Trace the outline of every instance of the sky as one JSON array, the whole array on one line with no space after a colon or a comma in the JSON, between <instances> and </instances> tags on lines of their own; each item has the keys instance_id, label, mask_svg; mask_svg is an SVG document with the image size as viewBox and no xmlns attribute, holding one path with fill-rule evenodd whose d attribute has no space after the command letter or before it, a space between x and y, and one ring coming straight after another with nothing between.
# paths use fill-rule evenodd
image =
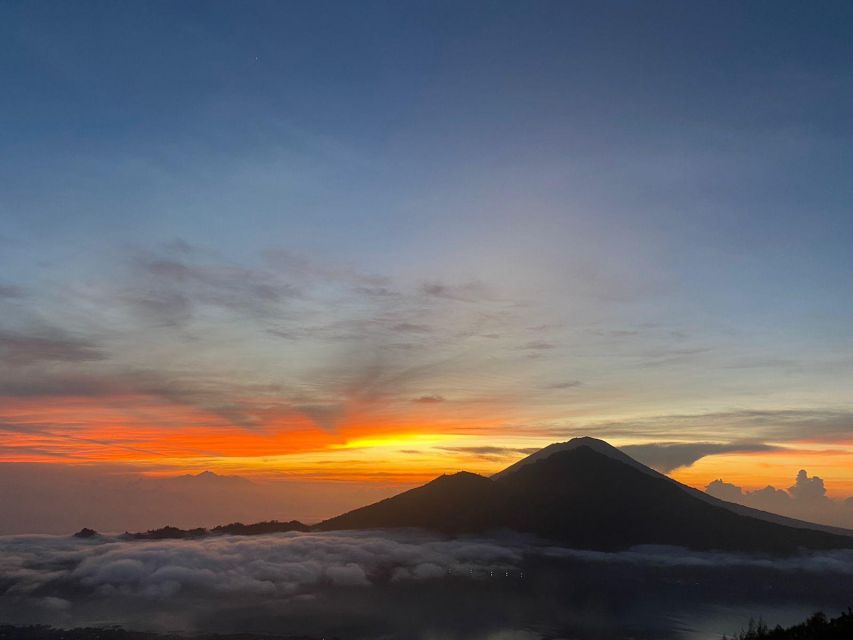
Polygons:
<instances>
[{"instance_id":1,"label":"sky","mask_svg":"<svg viewBox=\"0 0 853 640\"><path fill-rule=\"evenodd\" d=\"M0 10L0 464L12 470L53 469L160 478L206 472L338 491L390 493L460 468L488 474L551 442L588 434L637 449L676 478L702 488L717 478L747 490L791 486L799 468L821 477L833 499L853 495L853 259L853 144L852 8L848 3L728 2L256 2L108 3L4 2Z\"/></svg>"}]
</instances>

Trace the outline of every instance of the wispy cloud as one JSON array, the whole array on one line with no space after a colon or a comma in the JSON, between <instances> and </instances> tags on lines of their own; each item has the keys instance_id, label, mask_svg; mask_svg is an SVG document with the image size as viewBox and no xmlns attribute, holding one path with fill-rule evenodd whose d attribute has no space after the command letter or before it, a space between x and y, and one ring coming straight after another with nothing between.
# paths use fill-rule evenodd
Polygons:
<instances>
[{"instance_id":1,"label":"wispy cloud","mask_svg":"<svg viewBox=\"0 0 853 640\"><path fill-rule=\"evenodd\" d=\"M203 260L188 246L176 254L139 252L131 258L129 265L130 282L124 286L118 297L152 322L168 325L179 325L188 322L199 306L219 307L241 315L269 317L275 314L284 301L299 295L298 289L283 277L271 271Z\"/></svg>"},{"instance_id":2,"label":"wispy cloud","mask_svg":"<svg viewBox=\"0 0 853 640\"><path fill-rule=\"evenodd\" d=\"M516 459L520 456L525 456L536 452L540 448L532 447L511 447L489 446L460 446L456 447L448 446L446 447L438 447L443 451L458 453L493 461L509 459L509 458Z\"/></svg>"},{"instance_id":3,"label":"wispy cloud","mask_svg":"<svg viewBox=\"0 0 853 640\"><path fill-rule=\"evenodd\" d=\"M445 397L435 394L430 395L426 395L417 397L412 399L412 402L416 403L425 404L432 404L441 403L445 401Z\"/></svg>"},{"instance_id":4,"label":"wispy cloud","mask_svg":"<svg viewBox=\"0 0 853 640\"><path fill-rule=\"evenodd\" d=\"M0 283L0 299L7 298L20 298L24 296L24 292L23 288L17 286Z\"/></svg>"},{"instance_id":5,"label":"wispy cloud","mask_svg":"<svg viewBox=\"0 0 853 640\"><path fill-rule=\"evenodd\" d=\"M530 341L523 344L518 347L519 349L529 351L546 351L556 349L558 345L551 342L536 340L538 341Z\"/></svg>"},{"instance_id":6,"label":"wispy cloud","mask_svg":"<svg viewBox=\"0 0 853 640\"><path fill-rule=\"evenodd\" d=\"M99 347L93 343L64 333L56 330L47 330L36 333L32 332L28 333L0 330L0 357L5 364L11 366L22 366L40 363L61 362L84 362L104 359L105 356Z\"/></svg>"},{"instance_id":7,"label":"wispy cloud","mask_svg":"<svg viewBox=\"0 0 853 640\"><path fill-rule=\"evenodd\" d=\"M467 302L475 302L485 300L492 300L494 297L485 284L481 282L470 282L462 284L454 284L443 282L429 282L423 284L420 288L422 293L429 297L440 298L451 300Z\"/></svg>"},{"instance_id":8,"label":"wispy cloud","mask_svg":"<svg viewBox=\"0 0 853 640\"><path fill-rule=\"evenodd\" d=\"M853 423L853 411L844 409L829 409L817 407L796 409L743 409L703 413L667 414L637 418L629 421L615 421L579 424L574 426L575 430L614 438L639 436L662 441L672 441L687 436L706 441L714 437L740 441L746 432L757 442L781 442L797 440L844 440L849 438L850 428ZM551 428L558 435L561 430Z\"/></svg>"},{"instance_id":9,"label":"wispy cloud","mask_svg":"<svg viewBox=\"0 0 853 640\"><path fill-rule=\"evenodd\" d=\"M583 385L582 381L576 380L566 380L568 381L557 382L546 385L545 388L555 390L564 390L579 387Z\"/></svg>"},{"instance_id":10,"label":"wispy cloud","mask_svg":"<svg viewBox=\"0 0 853 640\"><path fill-rule=\"evenodd\" d=\"M498 331L510 332L519 319L510 312L511 302L490 297L481 283L406 284L348 267L322 263L277 249L261 255L252 263L235 263L201 247L179 240L159 247L126 249L113 268L91 276L90 282L51 300L42 295L22 302L26 312L18 324L24 327L50 312L59 322L70 316L69 330L5 330L0 333L0 395L34 404L44 397L54 406L65 398L90 399L120 410L121 414L145 413L153 429L170 429L177 420L164 409L139 408L154 401L197 410L212 417L211 425L223 423L252 431L287 431L292 423L304 427L306 418L322 433L335 433L341 423L354 417L403 411L404 404L439 404L442 397L417 395L420 390L465 377L485 351L478 337ZM459 393L456 406L463 407L468 394Z\"/></svg>"}]
</instances>

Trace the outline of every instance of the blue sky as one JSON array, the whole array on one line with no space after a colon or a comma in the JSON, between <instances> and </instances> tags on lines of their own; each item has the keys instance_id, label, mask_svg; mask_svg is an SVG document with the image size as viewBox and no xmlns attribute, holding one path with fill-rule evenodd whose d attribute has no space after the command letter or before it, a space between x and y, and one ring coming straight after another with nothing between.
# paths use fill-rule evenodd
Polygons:
<instances>
[{"instance_id":1,"label":"blue sky","mask_svg":"<svg viewBox=\"0 0 853 640\"><path fill-rule=\"evenodd\" d=\"M848 3L724 2L412 2L79 3L7 2L0 7L0 122L0 334L7 361L0 382L10 402L39 397L141 395L212 411L241 428L269 428L261 415L272 406L312 418L320 431L333 432L359 411L393 424L420 397L450 407L434 421L450 433L488 405L489 433L554 438L586 431L638 441L685 439L778 442L814 437L851 443L849 387L853 377L852 214L853 10ZM649 422L680 414L692 416L689 428L651 427ZM777 426L750 419L754 410L782 416ZM727 431L718 425L719 415L736 415ZM26 419L43 426L47 418L30 412ZM805 417L792 428L789 411Z\"/></svg>"}]
</instances>

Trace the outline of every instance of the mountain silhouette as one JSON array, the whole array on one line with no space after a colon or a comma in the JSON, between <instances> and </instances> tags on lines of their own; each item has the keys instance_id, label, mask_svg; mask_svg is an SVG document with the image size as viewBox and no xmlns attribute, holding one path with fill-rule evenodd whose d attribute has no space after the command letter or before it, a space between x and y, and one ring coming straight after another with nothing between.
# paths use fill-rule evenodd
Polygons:
<instances>
[{"instance_id":1,"label":"mountain silhouette","mask_svg":"<svg viewBox=\"0 0 853 640\"><path fill-rule=\"evenodd\" d=\"M577 548L612 550L643 544L677 545L690 548L783 553L800 549L853 548L853 538L839 530L831 532L801 521L777 522L773 516L715 499L651 470L602 440L581 438L547 447L490 478L466 472L442 476L425 485L322 522L316 528L323 530L418 527L450 534L481 533L505 530L524 532Z\"/></svg>"},{"instance_id":2,"label":"mountain silhouette","mask_svg":"<svg viewBox=\"0 0 853 640\"><path fill-rule=\"evenodd\" d=\"M590 437L578 437L566 442L554 443L515 463L509 467L493 475L493 480L509 475L523 466L547 457L556 452L572 450L581 446L586 446L606 456L625 463L646 474L666 481L676 485L689 494L709 504L743 515L791 527L813 529L843 535L853 535L852 531L837 527L808 522L789 517L763 511L743 505L722 500L703 491L683 484L639 462L617 448L602 440Z\"/></svg>"}]
</instances>

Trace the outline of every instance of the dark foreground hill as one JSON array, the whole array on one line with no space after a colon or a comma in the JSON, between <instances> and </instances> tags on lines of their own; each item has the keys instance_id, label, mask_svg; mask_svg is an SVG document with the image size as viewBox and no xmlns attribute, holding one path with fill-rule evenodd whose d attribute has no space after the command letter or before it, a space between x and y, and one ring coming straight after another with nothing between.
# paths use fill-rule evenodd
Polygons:
<instances>
[{"instance_id":1,"label":"dark foreground hill","mask_svg":"<svg viewBox=\"0 0 853 640\"><path fill-rule=\"evenodd\" d=\"M696 491L650 470L600 440L580 439L546 455L540 452L490 479L466 472L440 477L423 486L320 523L319 530L418 527L450 534L481 533L504 529L534 534L566 545L590 549L615 550L642 544L677 545L695 549L785 553L803 549L853 548L853 537L809 528L789 526L738 512L721 501L708 501L696 495Z\"/></svg>"},{"instance_id":2,"label":"dark foreground hill","mask_svg":"<svg viewBox=\"0 0 853 640\"><path fill-rule=\"evenodd\" d=\"M853 609L849 609L836 618L828 619L825 614L818 612L802 623L786 628L779 626L771 629L761 622L751 621L748 628L732 637L731 640L850 640L853 636ZM723 640L727 640L724 635Z\"/></svg>"},{"instance_id":3,"label":"dark foreground hill","mask_svg":"<svg viewBox=\"0 0 853 640\"><path fill-rule=\"evenodd\" d=\"M190 636L133 631L115 627L91 627L67 629L61 629L44 625L18 626L0 624L0 640L190 640L247 640L320 640L312 636L241 634L221 635L217 634L197 635ZM334 638L326 638L323 640L337 640Z\"/></svg>"}]
</instances>

